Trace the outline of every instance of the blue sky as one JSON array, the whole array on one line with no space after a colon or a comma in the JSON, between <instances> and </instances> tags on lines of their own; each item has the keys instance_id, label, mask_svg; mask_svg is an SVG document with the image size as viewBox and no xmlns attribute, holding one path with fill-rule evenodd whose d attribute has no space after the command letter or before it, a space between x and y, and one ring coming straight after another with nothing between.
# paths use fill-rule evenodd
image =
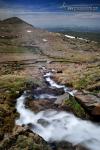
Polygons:
<instances>
[{"instance_id":1,"label":"blue sky","mask_svg":"<svg viewBox=\"0 0 100 150\"><path fill-rule=\"evenodd\" d=\"M30 10L40 12L38 11L45 12L45 11L48 12L48 11L55 12L64 11L64 9L61 9L61 5L62 6L64 2L68 5L82 5L87 4L85 5L90 4L88 5L93 4L93 5L97 4L100 8L100 0L0 0L0 9L6 8L7 10L7 8L11 9L16 8L20 9L20 8L25 10L26 8L26 11Z\"/></svg>"},{"instance_id":2,"label":"blue sky","mask_svg":"<svg viewBox=\"0 0 100 150\"><path fill-rule=\"evenodd\" d=\"M43 12L45 8L47 10L51 9L52 11L52 9L56 11L56 8L58 11L58 8L64 3L62 2L66 2L68 4L100 4L100 0L0 0L0 8L5 7L10 7L8 6L12 7L16 6L31 7L29 6L33 7L34 7L34 6L38 8L38 7L40 8L41 6L41 10L43 7Z\"/></svg>"},{"instance_id":3,"label":"blue sky","mask_svg":"<svg viewBox=\"0 0 100 150\"><path fill-rule=\"evenodd\" d=\"M53 3L62 3L64 0L15 0L17 1L11 0L3 0L4 2L11 3L17 3L22 4L20 3L25 4L38 4L36 3L40 4ZM79 3L77 4L82 3L100 3L100 1L98 0L65 0L67 3L73 3L71 4Z\"/></svg>"},{"instance_id":4,"label":"blue sky","mask_svg":"<svg viewBox=\"0 0 100 150\"><path fill-rule=\"evenodd\" d=\"M53 27L57 28L56 27L78 27L96 29L100 30L100 9L99 12L68 12L66 11L62 8L61 7L64 1L64 0L24 0L15 0L17 1L11 0L0 0L0 18L1 20L4 19L11 17L16 16L24 20L37 27L44 28ZM93 4L95 7L95 4L100 5L100 0L66 0L66 4L71 5L76 5Z\"/></svg>"}]
</instances>

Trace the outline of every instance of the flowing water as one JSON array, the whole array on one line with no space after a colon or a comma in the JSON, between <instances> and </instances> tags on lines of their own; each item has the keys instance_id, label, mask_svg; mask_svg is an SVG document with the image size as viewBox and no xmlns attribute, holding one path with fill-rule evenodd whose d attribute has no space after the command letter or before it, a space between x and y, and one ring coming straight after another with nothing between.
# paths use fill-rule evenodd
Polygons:
<instances>
[{"instance_id":1,"label":"flowing water","mask_svg":"<svg viewBox=\"0 0 100 150\"><path fill-rule=\"evenodd\" d=\"M63 88L64 90L64 92L66 92L73 96L74 96L74 92L75 94L76 90L71 90L64 85L60 85L58 84L54 81L53 81L51 77L52 77L52 73L50 72L48 73L47 73L44 75L45 79L49 84L52 88L56 88L59 89Z\"/></svg>"},{"instance_id":2,"label":"flowing water","mask_svg":"<svg viewBox=\"0 0 100 150\"><path fill-rule=\"evenodd\" d=\"M76 117L72 114L67 112L61 111L52 110L52 109L39 112L40 113L35 113L25 107L25 102L27 98L27 94L25 91L24 94L20 97L17 100L16 108L18 112L20 115L20 117L16 122L17 125L23 125L23 124L30 127L31 130L42 137L45 141L49 142L60 141L65 141L70 142L74 145L80 144L90 149L91 150L100 150L100 126L93 123L89 121L85 121ZM51 88L63 88L65 92L67 92L73 96L75 91L71 91L66 87L63 85L59 85L55 82L52 80L51 75L52 77L51 73L48 73L44 75L45 80L48 82ZM45 98L45 96L47 97L49 95L44 95Z\"/></svg>"}]
</instances>

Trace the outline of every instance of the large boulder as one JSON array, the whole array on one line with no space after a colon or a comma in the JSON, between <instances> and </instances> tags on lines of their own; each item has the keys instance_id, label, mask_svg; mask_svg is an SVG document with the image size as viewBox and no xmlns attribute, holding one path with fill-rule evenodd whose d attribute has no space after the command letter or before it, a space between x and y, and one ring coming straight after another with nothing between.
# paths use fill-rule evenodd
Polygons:
<instances>
[{"instance_id":1,"label":"large boulder","mask_svg":"<svg viewBox=\"0 0 100 150\"><path fill-rule=\"evenodd\" d=\"M77 92L75 95L75 99L82 105L80 106L83 106L86 111L92 116L95 118L97 117L98 119L100 116L100 98L94 95L87 93L89 92L85 93L81 92Z\"/></svg>"}]
</instances>

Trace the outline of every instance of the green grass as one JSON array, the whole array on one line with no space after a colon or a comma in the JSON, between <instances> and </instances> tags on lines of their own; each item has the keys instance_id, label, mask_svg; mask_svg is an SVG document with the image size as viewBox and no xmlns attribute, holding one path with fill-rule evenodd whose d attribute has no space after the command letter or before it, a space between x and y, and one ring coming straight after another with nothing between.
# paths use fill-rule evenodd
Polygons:
<instances>
[{"instance_id":1,"label":"green grass","mask_svg":"<svg viewBox=\"0 0 100 150\"><path fill-rule=\"evenodd\" d=\"M65 100L65 104L70 107L75 114L79 117L84 118L86 118L86 112L85 111L81 106L75 99L75 98L70 97L69 99Z\"/></svg>"},{"instance_id":2,"label":"green grass","mask_svg":"<svg viewBox=\"0 0 100 150\"><path fill-rule=\"evenodd\" d=\"M96 73L98 74L91 72L91 74L87 74L83 76L85 77L79 79L76 83L76 81L73 83L75 88L79 89L79 90L83 89L87 89L91 86L95 84L98 84L99 78L100 78L99 73L100 72Z\"/></svg>"},{"instance_id":3,"label":"green grass","mask_svg":"<svg viewBox=\"0 0 100 150\"><path fill-rule=\"evenodd\" d=\"M88 85L90 81L91 80L87 80L85 77L81 79L75 84L76 88L80 90L86 88Z\"/></svg>"},{"instance_id":4,"label":"green grass","mask_svg":"<svg viewBox=\"0 0 100 150\"><path fill-rule=\"evenodd\" d=\"M15 109L15 105L16 99L19 95L21 91L23 91L26 87L26 82L28 82L27 78L23 77L19 77L14 75L4 75L0 77L0 117L1 119L0 134L8 133L12 132L12 130L15 124L15 119L18 115Z\"/></svg>"},{"instance_id":5,"label":"green grass","mask_svg":"<svg viewBox=\"0 0 100 150\"><path fill-rule=\"evenodd\" d=\"M35 47L25 47L19 46L15 46L7 45L9 46L5 45L7 46L2 46L0 49L0 53L23 53L28 52L35 53L35 54L40 52L39 48L34 46Z\"/></svg>"},{"instance_id":6,"label":"green grass","mask_svg":"<svg viewBox=\"0 0 100 150\"><path fill-rule=\"evenodd\" d=\"M27 77L26 79L24 76L20 77L16 75L12 75L8 74L10 75L5 75L0 77L0 87L3 87L4 88L17 90L21 88L19 87L23 87L25 82L26 82Z\"/></svg>"}]
</instances>

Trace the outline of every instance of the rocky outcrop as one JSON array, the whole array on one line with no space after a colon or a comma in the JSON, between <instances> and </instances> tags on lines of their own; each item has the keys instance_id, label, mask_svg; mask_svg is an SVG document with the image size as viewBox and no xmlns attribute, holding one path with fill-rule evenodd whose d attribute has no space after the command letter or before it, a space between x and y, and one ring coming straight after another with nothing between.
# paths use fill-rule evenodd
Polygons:
<instances>
[{"instance_id":1,"label":"rocky outcrop","mask_svg":"<svg viewBox=\"0 0 100 150\"><path fill-rule=\"evenodd\" d=\"M32 91L34 96L35 93L36 95L43 94L49 94L57 96L64 94L64 92L63 88L58 89L54 89L46 87L44 88L39 88L35 89Z\"/></svg>"},{"instance_id":2,"label":"rocky outcrop","mask_svg":"<svg viewBox=\"0 0 100 150\"><path fill-rule=\"evenodd\" d=\"M0 150L20 150L18 149L23 150L21 149L30 150L67 150L65 149L70 150L85 150L87 149L80 147L82 146L71 146L73 145L67 142L63 142L57 143L58 142L49 143L45 142L41 137L36 134L32 132L26 127L15 126L15 129L14 127L12 135L8 136L6 136L2 142L0 144Z\"/></svg>"},{"instance_id":3,"label":"rocky outcrop","mask_svg":"<svg viewBox=\"0 0 100 150\"><path fill-rule=\"evenodd\" d=\"M100 116L100 98L94 95L87 93L88 94L81 92L77 92L75 95L75 99L79 102L90 115L96 118L99 118Z\"/></svg>"},{"instance_id":4,"label":"rocky outcrop","mask_svg":"<svg viewBox=\"0 0 100 150\"><path fill-rule=\"evenodd\" d=\"M29 130L26 128L21 127L17 126L16 126L13 131L13 134L9 136L4 138L4 139L0 144L0 150L14 150L18 149L33 150L41 150L39 149L48 150L52 150L48 144L40 137L37 135L33 133Z\"/></svg>"}]
</instances>

